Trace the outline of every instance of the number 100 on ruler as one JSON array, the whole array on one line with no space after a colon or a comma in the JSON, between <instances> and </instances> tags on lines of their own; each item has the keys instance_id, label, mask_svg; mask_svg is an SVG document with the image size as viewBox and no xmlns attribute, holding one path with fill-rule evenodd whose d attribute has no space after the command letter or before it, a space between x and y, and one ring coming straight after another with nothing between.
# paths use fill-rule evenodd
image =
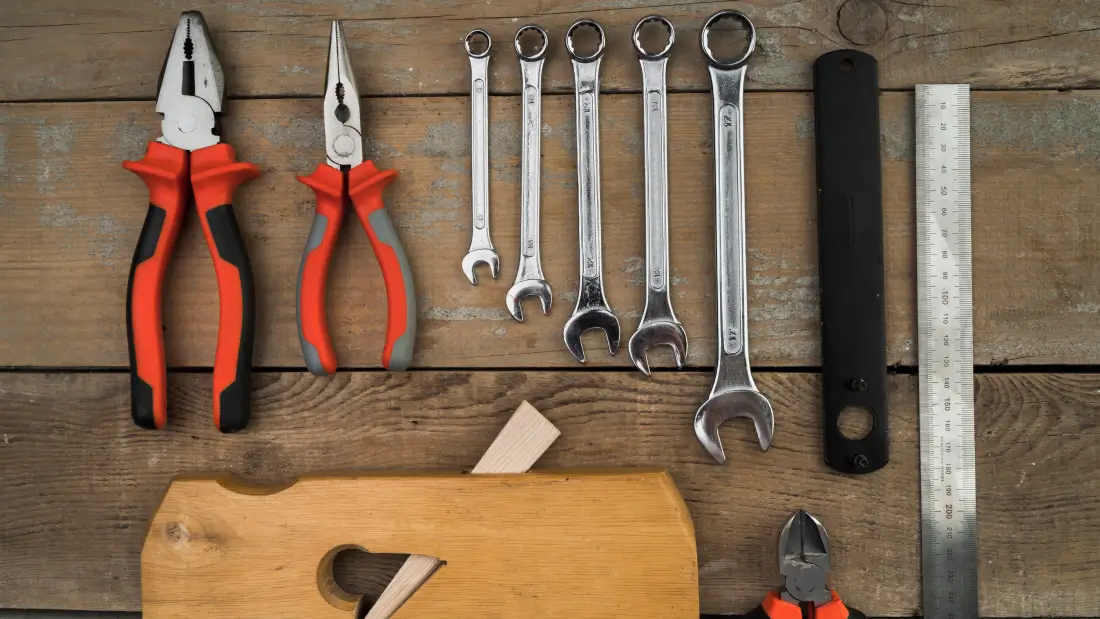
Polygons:
<instances>
[{"instance_id":1,"label":"number 100 on ruler","mask_svg":"<svg viewBox=\"0 0 1100 619\"><path fill-rule=\"evenodd\" d=\"M927 619L976 619L979 615L974 423L970 149L970 93L968 85L918 85L916 89L917 222L919 367L919 415L920 423L923 616Z\"/></svg>"}]
</instances>

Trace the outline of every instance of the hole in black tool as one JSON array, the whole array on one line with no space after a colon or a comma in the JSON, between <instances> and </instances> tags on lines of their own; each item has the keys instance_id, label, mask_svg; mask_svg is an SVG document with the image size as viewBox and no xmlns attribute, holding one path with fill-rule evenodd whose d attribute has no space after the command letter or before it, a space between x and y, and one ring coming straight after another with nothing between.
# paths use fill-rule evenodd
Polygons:
<instances>
[{"instance_id":1,"label":"hole in black tool","mask_svg":"<svg viewBox=\"0 0 1100 619\"><path fill-rule=\"evenodd\" d=\"M847 58L843 58L840 63L840 68L843 73L850 73L854 68L854 64L852 60Z\"/></svg>"},{"instance_id":2,"label":"hole in black tool","mask_svg":"<svg viewBox=\"0 0 1100 619\"><path fill-rule=\"evenodd\" d=\"M489 40L483 33L477 32L471 34L467 39L469 51L478 55L484 54L489 49Z\"/></svg>"},{"instance_id":3,"label":"hole in black tool","mask_svg":"<svg viewBox=\"0 0 1100 619\"><path fill-rule=\"evenodd\" d=\"M727 15L720 18L712 24L707 41L707 45L711 51L712 56L719 61L726 62L731 62L741 57L747 51L750 41L750 31L748 25L740 19L731 15Z\"/></svg>"},{"instance_id":4,"label":"hole in black tool","mask_svg":"<svg viewBox=\"0 0 1100 619\"><path fill-rule=\"evenodd\" d=\"M648 54L658 54L664 51L668 47L671 37L671 33L665 23L655 19L644 21L639 30L638 37L639 46Z\"/></svg>"},{"instance_id":5,"label":"hole in black tool","mask_svg":"<svg viewBox=\"0 0 1100 619\"><path fill-rule=\"evenodd\" d=\"M586 23L580 25L573 29L570 36L574 53L583 58L589 58L595 56L599 51L602 38L599 31L595 26Z\"/></svg>"},{"instance_id":6,"label":"hole in black tool","mask_svg":"<svg viewBox=\"0 0 1100 619\"><path fill-rule=\"evenodd\" d=\"M864 406L848 406L841 411L837 419L837 426L844 437L850 440L861 440L867 437L873 429L874 425L874 414L870 409Z\"/></svg>"},{"instance_id":7,"label":"hole in black tool","mask_svg":"<svg viewBox=\"0 0 1100 619\"><path fill-rule=\"evenodd\" d=\"M546 46L546 41L542 34L537 30L533 28L529 28L520 32L519 37L519 46L525 56L534 56L539 54Z\"/></svg>"}]
</instances>

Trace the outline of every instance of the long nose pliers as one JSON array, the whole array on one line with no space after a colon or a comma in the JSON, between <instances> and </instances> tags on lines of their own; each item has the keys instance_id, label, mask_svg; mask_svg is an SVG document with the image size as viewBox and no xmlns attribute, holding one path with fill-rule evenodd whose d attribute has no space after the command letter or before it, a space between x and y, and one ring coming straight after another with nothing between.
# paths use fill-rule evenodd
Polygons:
<instances>
[{"instance_id":1,"label":"long nose pliers","mask_svg":"<svg viewBox=\"0 0 1100 619\"><path fill-rule=\"evenodd\" d=\"M380 265L387 297L387 329L381 364L388 370L406 370L411 361L416 329L416 300L411 269L407 256L383 202L382 192L398 176L393 170L379 170L372 161L365 161L358 91L340 21L333 21L331 29L323 106L326 158L310 176L299 176L298 180L316 193L316 211L300 266L297 291L297 319L300 342L307 367L312 374L323 376L333 374L337 368L336 355L329 329L326 308L327 283L329 267L348 203L353 207L368 237Z\"/></svg>"},{"instance_id":2,"label":"long nose pliers","mask_svg":"<svg viewBox=\"0 0 1100 619\"><path fill-rule=\"evenodd\" d=\"M131 408L133 421L140 427L161 429L167 421L167 384L162 312L162 298L165 274L189 204L193 199L215 268L219 297L218 336L213 375L213 409L215 425L223 432L237 432L248 424L250 405L250 380L255 324L255 298L251 267L231 202L237 186L260 175L257 166L236 160L234 148L221 142L219 122L224 99L224 76L201 13L189 10L180 16L159 82L156 111L162 115L162 135L149 144L142 160L124 162L122 166L138 175L146 184L151 198L130 270L127 297L127 326L131 380Z\"/></svg>"},{"instance_id":3,"label":"long nose pliers","mask_svg":"<svg viewBox=\"0 0 1100 619\"><path fill-rule=\"evenodd\" d=\"M781 532L779 544L779 566L781 575L786 579L783 590L769 592L761 605L746 615L744 619L867 619L863 612L847 607L836 592L827 586L826 577L830 568L829 545L828 536L821 522L805 511L800 509L786 523Z\"/></svg>"}]
</instances>

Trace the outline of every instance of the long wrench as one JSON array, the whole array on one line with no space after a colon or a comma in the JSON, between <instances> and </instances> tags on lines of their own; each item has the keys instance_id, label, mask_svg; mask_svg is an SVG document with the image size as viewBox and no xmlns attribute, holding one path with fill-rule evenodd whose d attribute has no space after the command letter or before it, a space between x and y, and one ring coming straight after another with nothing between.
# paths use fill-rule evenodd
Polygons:
<instances>
[{"instance_id":1,"label":"long wrench","mask_svg":"<svg viewBox=\"0 0 1100 619\"><path fill-rule=\"evenodd\" d=\"M514 42L515 51L520 60L523 85L522 118L522 142L521 225L519 266L515 282L506 294L506 308L517 321L523 322L522 299L528 296L536 296L540 299L544 315L549 313L552 301L552 291L543 274L540 255L539 218L541 130L541 80L543 64L549 41L546 31L536 25L525 25L518 30ZM520 38L527 32L536 32L541 38L541 47L530 54L524 52Z\"/></svg>"},{"instance_id":2,"label":"long wrench","mask_svg":"<svg viewBox=\"0 0 1100 619\"><path fill-rule=\"evenodd\" d=\"M581 364L586 361L581 339L582 332L593 329L604 330L610 354L614 355L619 348L620 330L618 319L607 304L603 285L600 192L600 172L598 106L600 61L604 51L606 38L602 27L595 21L582 19L570 26L565 35L565 46L571 58L575 78L579 230L579 248L580 278L577 303L573 314L567 322L563 333L566 347ZM582 55L574 48L573 35L579 28L594 28L600 38L596 50L590 55Z\"/></svg>"},{"instance_id":3,"label":"long wrench","mask_svg":"<svg viewBox=\"0 0 1100 619\"><path fill-rule=\"evenodd\" d=\"M697 411L694 422L696 436L710 454L720 463L726 463L726 458L718 432L719 426L727 420L740 417L748 417L754 424L760 447L765 450L769 449L774 432L774 415L770 401L756 389L749 366L745 207L743 90L746 68L756 42L756 29L746 15L738 11L728 10L716 13L708 19L701 31L701 47L708 60L712 86L716 193L716 236L718 340L718 365L710 396ZM729 19L739 20L747 27L749 43L741 56L731 61L717 59L709 47L710 31L717 22Z\"/></svg>"},{"instance_id":4,"label":"long wrench","mask_svg":"<svg viewBox=\"0 0 1100 619\"><path fill-rule=\"evenodd\" d=\"M672 309L669 284L667 134L667 100L666 71L669 54L675 40L675 31L669 20L659 16L647 16L638 22L634 30L633 41L640 63L643 80L646 208L646 274L647 292L645 308L638 326L628 343L629 355L635 366L646 375L651 375L646 350L657 345L671 346L678 367L682 367L687 351L687 335ZM641 41L641 33L644 26L651 23L661 24L668 32L668 42L663 49L655 53L647 52Z\"/></svg>"},{"instance_id":5,"label":"long wrench","mask_svg":"<svg viewBox=\"0 0 1100 619\"><path fill-rule=\"evenodd\" d=\"M489 200L489 172L488 131L489 121L488 66L492 42L489 34L482 30L473 30L465 37L464 46L469 56L471 69L471 122L472 222L471 229L472 237L468 252L461 264L464 273L471 284L477 285L476 267L480 264L488 264L492 278L498 278L500 259L490 239ZM472 42L483 37L486 48L480 52L473 51Z\"/></svg>"}]
</instances>

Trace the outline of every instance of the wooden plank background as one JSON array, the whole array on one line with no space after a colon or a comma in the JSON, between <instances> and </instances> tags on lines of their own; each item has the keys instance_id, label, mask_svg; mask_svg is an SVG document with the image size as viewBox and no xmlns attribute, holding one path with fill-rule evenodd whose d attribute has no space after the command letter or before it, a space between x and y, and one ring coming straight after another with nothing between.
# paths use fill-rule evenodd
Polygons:
<instances>
[{"instance_id":1,"label":"wooden plank background","mask_svg":"<svg viewBox=\"0 0 1100 619\"><path fill-rule=\"evenodd\" d=\"M231 470L251 480L284 481L304 472L340 468L469 468L519 401L528 398L564 431L541 466L658 465L670 467L695 519L700 551L701 604L706 613L746 612L777 584L774 541L788 512L804 506L823 519L834 541L834 584L852 605L874 616L913 616L920 611L914 288L912 85L921 81L973 84L974 244L982 615L1013 617L1100 617L1100 572L1091 551L1100 541L1100 478L1095 474L1100 400L1100 223L1100 97L1100 7L1089 0L942 0L934 4L880 0L758 0L734 3L551 0L503 2L340 0L188 1L0 2L0 414L0 608L139 611L138 559L146 521L171 474ZM162 433L139 431L128 419L124 299L128 266L147 203L144 186L117 162L140 157L160 125L153 109L157 75L180 10L202 9L217 42L228 85L227 141L264 171L235 200L254 266L259 300L254 422L246 433L220 437L210 424L209 373L216 337L216 291L209 259L194 219L187 224L170 275L165 311L173 424ZM811 61L825 51L857 45L880 61L883 162L893 457L885 471L866 477L837 476L821 464ZM560 341L577 287L575 177L571 71L559 37L580 16L598 19L610 36L602 75L603 227L608 296L629 336L644 304L640 75L628 39L637 18L662 13L679 29L670 72L670 153L673 298L690 337L689 369L644 378L601 350L599 335L587 340L591 368L575 365ZM417 371L391 375L377 370L383 331L379 271L361 229L351 221L336 256L329 301L342 374L321 380L304 373L294 324L294 280L313 209L312 193L292 177L310 172L324 156L320 106L329 19L343 18L364 100L364 124L372 157L402 174L390 195L391 210L413 262L420 300ZM706 71L697 47L698 28L711 12L728 6L745 10L761 29L746 101L751 337L759 384L778 410L775 447L761 454L743 423L722 429L732 463L714 466L692 436L689 419L708 389L714 358L712 149ZM502 299L515 274L518 221L518 74L510 37L529 20L547 27L553 40L545 80L543 160L544 265L556 297L552 315L515 323L505 313ZM469 107L462 35L475 26L493 33L491 154L493 239L502 256L502 279L471 287L458 271L469 240ZM337 575L353 590L376 593L397 564L348 561ZM667 369L672 357L660 349L650 358Z\"/></svg>"},{"instance_id":2,"label":"wooden plank background","mask_svg":"<svg viewBox=\"0 0 1100 619\"><path fill-rule=\"evenodd\" d=\"M504 308L504 296L515 277L518 248L519 145L517 97L494 97L492 108L492 231L503 262L500 280L466 285L458 266L469 245L469 102L461 97L369 99L363 109L377 161L402 173L391 195L392 210L415 270L420 317L416 367L577 367L561 342L561 331L574 306L577 283L575 157L571 96L553 96L544 101L543 180L543 262L557 299L549 319L530 307L526 323L516 323ZM9 242L0 246L9 293L0 298L0 364L23 366L121 366L127 363L124 298L131 253L144 217L145 186L114 161L140 157L159 125L147 102L3 105L9 178L4 199L29 206L5 213ZM1100 341L1079 335L1094 327L1100 307L1100 233L1097 216L1100 99L1093 92L975 94L975 202L974 233L977 358L978 363L1100 364ZM807 366L819 364L816 204L814 197L812 94L767 93L748 97L746 129L752 359L759 366ZM251 254L260 302L256 362L263 366L301 366L294 298L298 266L313 213L313 193L293 176L311 172L323 154L323 132L317 99L235 101L225 131L242 157L261 166L264 176L241 189L236 206ZM671 259L673 303L690 337L689 364L704 367L714 359L713 182L708 94L681 94L670 98ZM606 95L602 115L604 257L609 300L632 333L644 304L644 203L639 95ZM890 362L916 364L912 97L911 93L887 93L882 101ZM364 233L351 219L334 261L330 308L341 366L378 367L385 322L368 318L382 288L380 273ZM216 339L217 293L207 250L195 221L185 231L168 286L165 314L169 364L193 367L211 366ZM591 364L629 366L629 358L596 352L601 335L590 334ZM658 352L660 364L671 364L671 356Z\"/></svg>"}]
</instances>

